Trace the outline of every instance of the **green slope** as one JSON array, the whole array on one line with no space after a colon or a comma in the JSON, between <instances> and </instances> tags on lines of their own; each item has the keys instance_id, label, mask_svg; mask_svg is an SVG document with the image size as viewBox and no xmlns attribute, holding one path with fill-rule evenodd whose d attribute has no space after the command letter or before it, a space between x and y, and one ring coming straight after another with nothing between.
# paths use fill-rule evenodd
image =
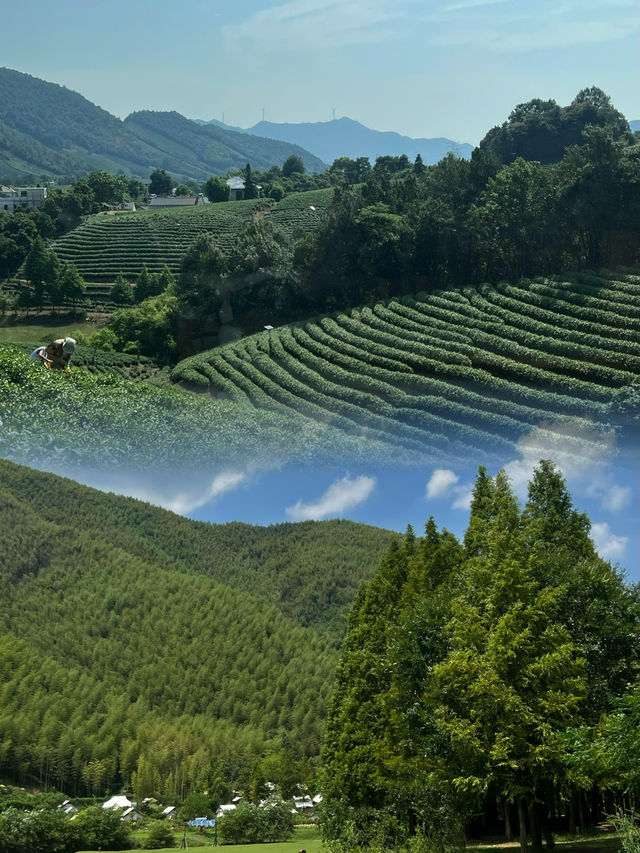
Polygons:
<instances>
[{"instance_id":1,"label":"green slope","mask_svg":"<svg viewBox=\"0 0 640 853\"><path fill-rule=\"evenodd\" d=\"M257 168L265 169L272 165L281 165L290 154L301 155L310 171L323 170L322 161L297 146L217 128L204 128L175 113L136 113L125 123L78 94L65 88L7 68L0 68L0 178L18 183L25 176L79 176L96 169L125 173L146 179L153 168L165 168L181 180L193 179L201 182L212 174L225 174L229 168L242 168L249 160Z\"/></svg>"},{"instance_id":2,"label":"green slope","mask_svg":"<svg viewBox=\"0 0 640 853\"><path fill-rule=\"evenodd\" d=\"M140 272L144 263L150 271L159 271L166 264L174 273L178 272L182 258L196 238L202 233L211 233L223 251L229 250L238 231L250 223L257 210L267 209L266 218L293 240L318 226L332 199L332 189L291 194L278 203L255 200L186 207L174 209L120 213L115 215L98 215L89 217L77 228L67 234L53 245L60 259L73 262L88 282L113 281L119 273L134 279Z\"/></svg>"},{"instance_id":3,"label":"green slope","mask_svg":"<svg viewBox=\"0 0 640 853\"><path fill-rule=\"evenodd\" d=\"M253 336L184 360L172 371L172 381L210 391L214 397L230 399L284 415L294 412L318 421L329 419L345 428L355 424L405 447L443 453L451 460L487 449L500 454L513 453L516 442L537 426L548 447L558 430L572 453L580 454L585 440L597 442L612 425L623 431L628 425L621 413L620 401L630 394L640 372L640 277L633 274L584 274L572 277L436 292L389 302Z\"/></svg>"},{"instance_id":4,"label":"green slope","mask_svg":"<svg viewBox=\"0 0 640 853\"><path fill-rule=\"evenodd\" d=\"M2 708L0 712L0 773L18 782L52 783L69 791L105 790L126 782L144 767L166 791L181 783L187 790L216 773L231 781L248 772L255 759L278 749L282 732L298 760L317 758L335 659L335 645L358 580L373 573L389 534L378 529L340 522L280 526L265 530L244 525L212 526L194 523L130 499L100 494L67 480L2 462L0 466L0 672L2 676ZM296 575L300 588L286 601ZM92 771L103 777L92 782Z\"/></svg>"}]
</instances>

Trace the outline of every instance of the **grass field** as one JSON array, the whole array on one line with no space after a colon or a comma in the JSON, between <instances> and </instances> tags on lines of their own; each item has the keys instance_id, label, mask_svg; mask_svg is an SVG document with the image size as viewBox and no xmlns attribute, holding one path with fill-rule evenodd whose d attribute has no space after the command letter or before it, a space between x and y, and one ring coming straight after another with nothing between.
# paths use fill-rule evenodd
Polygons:
<instances>
[{"instance_id":1,"label":"grass field","mask_svg":"<svg viewBox=\"0 0 640 853\"><path fill-rule=\"evenodd\" d=\"M320 853L322 846L319 830L314 827L297 827L293 838L289 841L274 843L234 845L223 845L219 848L227 853L296 853L303 848L308 853ZM188 849L213 849L213 835L201 835L198 831L187 833ZM133 833L134 840L143 842L146 838L146 832ZM175 833L176 847L178 847L182 838L182 831ZM96 851L83 851L83 853L96 853Z\"/></svg>"},{"instance_id":2,"label":"grass field","mask_svg":"<svg viewBox=\"0 0 640 853\"><path fill-rule=\"evenodd\" d=\"M320 853L324 849L317 828L301 828L296 829L295 837L290 841L277 843L246 845L224 845L219 848L226 853L296 853L302 848L308 853ZM565 839L556 841L555 849L567 853L618 853L621 848L618 834L602 835L591 835L586 838ZM465 853L501 853L501 851L519 851L519 842L479 843L471 840L466 843L464 849ZM205 847L211 849L212 839L199 837L194 833L189 833L188 838L189 849L201 849ZM176 835L176 847L180 843L181 833ZM95 853L95 851L85 851L85 853Z\"/></svg>"},{"instance_id":3,"label":"grass field","mask_svg":"<svg viewBox=\"0 0 640 853\"><path fill-rule=\"evenodd\" d=\"M58 318L46 318L42 317L36 322L10 322L6 320L0 324L0 343L29 343L34 342L47 343L60 337L71 336L73 332L80 332L86 335L94 334L98 327L95 323L84 322L79 320L60 323Z\"/></svg>"}]
</instances>

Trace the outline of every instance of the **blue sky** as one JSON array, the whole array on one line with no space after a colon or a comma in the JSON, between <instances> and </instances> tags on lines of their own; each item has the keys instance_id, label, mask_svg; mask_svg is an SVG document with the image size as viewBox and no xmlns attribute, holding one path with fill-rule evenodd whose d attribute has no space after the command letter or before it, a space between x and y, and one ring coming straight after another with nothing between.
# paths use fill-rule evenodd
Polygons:
<instances>
[{"instance_id":1,"label":"blue sky","mask_svg":"<svg viewBox=\"0 0 640 853\"><path fill-rule=\"evenodd\" d=\"M219 523L235 520L262 525L293 521L342 517L402 532L410 522L420 535L429 516L434 515L437 524L462 536L467 525L470 494L477 471L475 463L467 466L451 465L445 461L439 466L408 468L340 465L315 469L287 466L266 470L247 466L199 472L124 472L59 471L90 485L152 502L194 519ZM630 580L639 581L640 538L637 520L640 510L638 449L622 457L613 450L578 460L560 451L556 455L577 509L588 514L592 524L592 536L600 554L625 570ZM517 454L503 465L520 500L525 500L528 480L540 457L539 451L520 446Z\"/></svg>"},{"instance_id":2,"label":"blue sky","mask_svg":"<svg viewBox=\"0 0 640 853\"><path fill-rule=\"evenodd\" d=\"M610 95L615 105L630 119L639 117L638 38L639 20L636 0L333 0L180 0L110 0L100 3L81 0L24 0L19 4L2 4L3 65L67 86L122 118L135 109L176 110L191 118L225 118L227 123L246 127L260 120L263 107L268 121L319 121L346 114L373 128L429 137L444 136L476 144L490 127L505 120L514 105L534 97L551 98L566 105L583 86L598 85Z\"/></svg>"}]
</instances>

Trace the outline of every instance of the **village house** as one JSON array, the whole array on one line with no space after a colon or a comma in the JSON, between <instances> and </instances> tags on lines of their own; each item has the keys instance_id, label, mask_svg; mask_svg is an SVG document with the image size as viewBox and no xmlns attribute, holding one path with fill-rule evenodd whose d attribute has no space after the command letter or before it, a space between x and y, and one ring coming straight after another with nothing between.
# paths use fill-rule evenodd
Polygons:
<instances>
[{"instance_id":1,"label":"village house","mask_svg":"<svg viewBox=\"0 0 640 853\"><path fill-rule=\"evenodd\" d=\"M42 202L47 196L47 191L46 187L14 187L0 186L0 211L12 213L17 209L33 209L39 207Z\"/></svg>"},{"instance_id":2,"label":"village house","mask_svg":"<svg viewBox=\"0 0 640 853\"><path fill-rule=\"evenodd\" d=\"M165 196L153 195L149 196L148 206L155 209L160 208L172 208L184 206L190 206L209 203L202 192L195 196L183 196L169 195Z\"/></svg>"},{"instance_id":3,"label":"village house","mask_svg":"<svg viewBox=\"0 0 640 853\"><path fill-rule=\"evenodd\" d=\"M104 803L102 804L102 808L114 810L131 808L133 804L126 796L122 795L112 797Z\"/></svg>"},{"instance_id":4,"label":"village house","mask_svg":"<svg viewBox=\"0 0 640 853\"><path fill-rule=\"evenodd\" d=\"M125 810L121 816L121 820L127 822L135 822L143 820L143 816L135 809L136 808L132 806Z\"/></svg>"},{"instance_id":5,"label":"village house","mask_svg":"<svg viewBox=\"0 0 640 853\"><path fill-rule=\"evenodd\" d=\"M231 201L244 200L245 186L245 180L239 176L234 176L226 180L226 183L229 187L229 200ZM259 195L262 188L260 185L255 185Z\"/></svg>"}]
</instances>

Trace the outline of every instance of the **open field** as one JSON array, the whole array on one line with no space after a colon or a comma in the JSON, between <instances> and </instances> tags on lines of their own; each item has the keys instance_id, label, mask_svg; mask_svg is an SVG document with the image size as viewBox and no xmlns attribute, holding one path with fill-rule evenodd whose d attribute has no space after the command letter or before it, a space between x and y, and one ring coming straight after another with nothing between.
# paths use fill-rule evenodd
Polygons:
<instances>
[{"instance_id":1,"label":"open field","mask_svg":"<svg viewBox=\"0 0 640 853\"><path fill-rule=\"evenodd\" d=\"M40 343L47 343L58 338L72 335L73 332L81 332L87 335L93 334L99 328L96 324L83 321L66 321L62 323L56 317L48 318L42 317L36 322L6 322L0 323L0 343L27 343L36 342L34 346Z\"/></svg>"},{"instance_id":2,"label":"open field","mask_svg":"<svg viewBox=\"0 0 640 853\"><path fill-rule=\"evenodd\" d=\"M204 233L211 233L223 252L230 248L237 234L250 223L258 211L277 228L293 240L317 226L332 197L332 190L315 190L288 196L278 203L262 199L165 209L90 216L80 226L64 236L53 245L61 260L73 262L88 283L112 282L120 272L130 279L135 279L145 263L150 272L159 272L166 264L175 274L179 269L181 259L198 236Z\"/></svg>"},{"instance_id":3,"label":"open field","mask_svg":"<svg viewBox=\"0 0 640 853\"><path fill-rule=\"evenodd\" d=\"M308 830L298 829L294 840L278 843L247 845L224 845L219 848L226 853L295 853L303 848L309 853L320 853L324 849L317 829ZM567 853L617 853L621 849L618 836L614 834L556 841L555 849ZM517 841L485 844L472 841L467 842L464 849L466 853L497 853L503 851L519 851L519 845ZM194 837L192 833L188 837L189 848L212 847L212 839ZM176 836L177 845L181 838L181 834ZM94 853L92 850L85 853Z\"/></svg>"},{"instance_id":4,"label":"open field","mask_svg":"<svg viewBox=\"0 0 640 853\"><path fill-rule=\"evenodd\" d=\"M450 461L489 446L493 452L508 453L535 427L546 447L560 435L567 452L581 454L584 444L602 442L611 426L621 424L617 404L640 374L640 277L632 274L579 274L565 280L547 279L422 294L259 334L183 360L172 372L172 380L223 398L284 414L293 410L313 420L331 423L346 431L365 428L371 436L387 439L406 449L446 453Z\"/></svg>"}]
</instances>

